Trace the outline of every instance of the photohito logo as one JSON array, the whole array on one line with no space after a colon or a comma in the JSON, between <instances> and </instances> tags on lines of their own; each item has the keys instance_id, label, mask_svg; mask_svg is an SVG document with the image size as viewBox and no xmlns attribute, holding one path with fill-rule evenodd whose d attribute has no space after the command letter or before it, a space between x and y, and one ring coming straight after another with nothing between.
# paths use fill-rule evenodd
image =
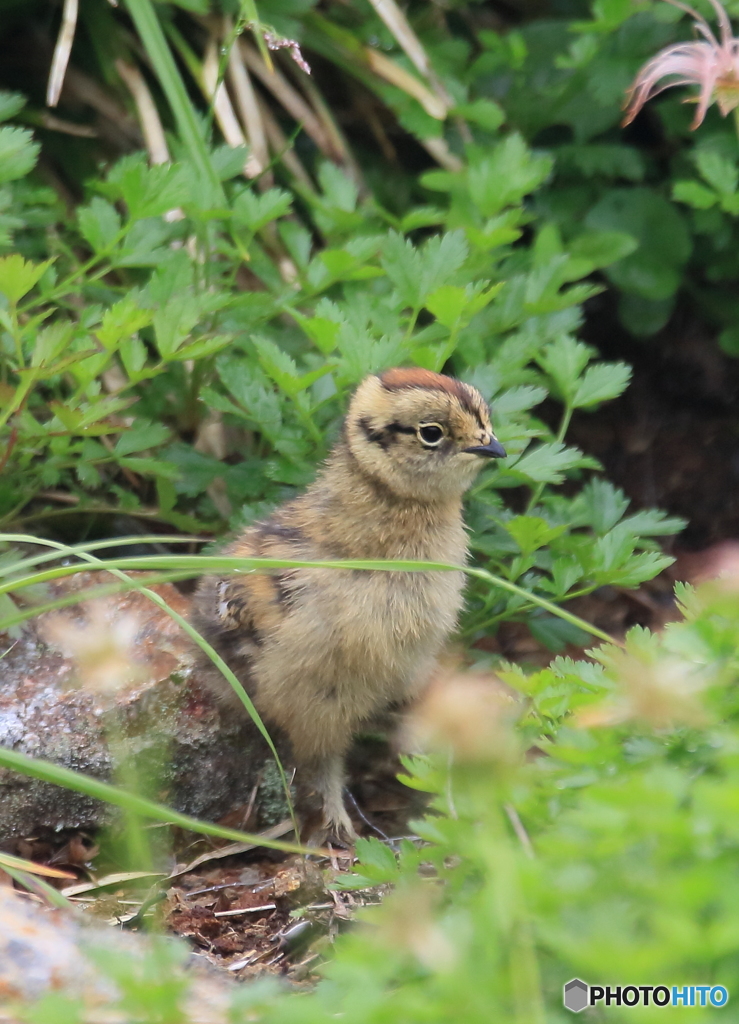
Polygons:
<instances>
[{"instance_id":1,"label":"photohito logo","mask_svg":"<svg viewBox=\"0 0 739 1024\"><path fill-rule=\"evenodd\" d=\"M589 985L580 979L575 978L566 983L563 988L563 1001L565 1008L575 1013L596 1005L633 1007L638 1005L645 1006L650 1005L680 1007L723 1007L729 1000L729 991L723 985L644 986L601 986Z\"/></svg>"}]
</instances>

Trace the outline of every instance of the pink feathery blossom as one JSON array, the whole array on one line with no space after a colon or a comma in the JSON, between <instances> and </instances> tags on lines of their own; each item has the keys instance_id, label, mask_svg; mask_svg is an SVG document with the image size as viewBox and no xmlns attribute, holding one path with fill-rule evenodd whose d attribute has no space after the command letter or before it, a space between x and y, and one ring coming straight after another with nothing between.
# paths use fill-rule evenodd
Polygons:
<instances>
[{"instance_id":1,"label":"pink feathery blossom","mask_svg":"<svg viewBox=\"0 0 739 1024\"><path fill-rule=\"evenodd\" d=\"M704 38L688 43L681 43L665 48L642 67L629 91L624 125L631 123L646 102L669 87L696 84L699 88L696 113L690 128L695 129L701 124L711 103L716 102L723 117L739 105L739 39L733 37L730 21L725 10L717 0L710 0L717 16L720 32L720 43L704 18L690 7L676 0L666 0L691 15L697 32Z\"/></svg>"}]
</instances>

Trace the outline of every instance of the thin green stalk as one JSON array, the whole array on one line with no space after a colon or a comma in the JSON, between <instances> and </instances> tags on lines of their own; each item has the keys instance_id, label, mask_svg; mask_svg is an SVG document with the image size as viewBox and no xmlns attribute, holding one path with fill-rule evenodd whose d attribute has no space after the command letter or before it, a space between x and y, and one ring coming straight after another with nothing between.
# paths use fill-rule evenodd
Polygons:
<instances>
[{"instance_id":1,"label":"thin green stalk","mask_svg":"<svg viewBox=\"0 0 739 1024\"><path fill-rule=\"evenodd\" d=\"M13 615L3 616L0 626L4 631L40 615L78 604L82 601L92 601L130 590L140 590L144 583L127 578L128 582L118 582L92 587L83 592L76 591L42 604L34 604L19 610ZM191 570L182 572L167 572L147 574L145 583L150 586L181 581L193 577ZM88 571L88 567L84 567L83 571Z\"/></svg>"},{"instance_id":2,"label":"thin green stalk","mask_svg":"<svg viewBox=\"0 0 739 1024\"><path fill-rule=\"evenodd\" d=\"M19 328L17 302L11 302L9 305L9 313L11 328L11 332L15 347L16 357L19 369L23 369L25 365L22 346L22 333Z\"/></svg>"},{"instance_id":3,"label":"thin green stalk","mask_svg":"<svg viewBox=\"0 0 739 1024\"><path fill-rule=\"evenodd\" d=\"M128 537L119 538L97 541L90 541L77 545L64 547L64 556L68 557L108 548L131 545L132 539ZM53 560L59 557L59 551L55 549L24 558L17 562L3 567L2 571L3 575L10 575L42 563ZM157 535L139 537L135 540L138 544L205 543L208 538L193 536L179 536L165 537ZM36 539L32 543L39 543Z\"/></svg>"},{"instance_id":4,"label":"thin green stalk","mask_svg":"<svg viewBox=\"0 0 739 1024\"><path fill-rule=\"evenodd\" d=\"M558 432L554 442L558 443L563 443L573 413L573 409L570 405L566 405L564 409ZM528 515L538 503L540 499L546 484L542 482L537 485L524 512Z\"/></svg>"},{"instance_id":5,"label":"thin green stalk","mask_svg":"<svg viewBox=\"0 0 739 1024\"><path fill-rule=\"evenodd\" d=\"M35 891L47 899L50 904L59 909L72 912L76 915L81 915L78 907L68 899L64 895L43 879L30 873L3 863L3 870L15 880L31 892Z\"/></svg>"},{"instance_id":6,"label":"thin green stalk","mask_svg":"<svg viewBox=\"0 0 739 1024\"><path fill-rule=\"evenodd\" d=\"M270 839L258 835L216 825L184 814L150 799L131 793L82 773L28 755L16 750L0 747L0 766L51 784L60 786L138 814L144 817L180 827L201 834L283 851L302 854L316 854L318 850L293 843Z\"/></svg>"},{"instance_id":7,"label":"thin green stalk","mask_svg":"<svg viewBox=\"0 0 739 1024\"><path fill-rule=\"evenodd\" d=\"M198 575L209 572L252 572L271 569L304 568L382 571L421 571L464 572L471 576L482 579L491 585L515 594L608 643L615 642L613 638L593 625L546 600L487 570L444 563L404 560L345 560L317 561L259 558L240 558L218 555L150 556L112 560L100 564L107 570L168 570ZM75 574L85 570L85 566L71 565L58 567L0 585L0 593L19 590L35 583L41 583ZM39 542L37 538L9 534L0 536L0 541L23 543Z\"/></svg>"}]
</instances>

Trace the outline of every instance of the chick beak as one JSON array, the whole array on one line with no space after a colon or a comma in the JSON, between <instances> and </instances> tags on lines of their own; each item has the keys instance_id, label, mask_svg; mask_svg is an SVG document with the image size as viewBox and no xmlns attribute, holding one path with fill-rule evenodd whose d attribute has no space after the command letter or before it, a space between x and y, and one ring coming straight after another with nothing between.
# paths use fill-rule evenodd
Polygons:
<instances>
[{"instance_id":1,"label":"chick beak","mask_svg":"<svg viewBox=\"0 0 739 1024\"><path fill-rule=\"evenodd\" d=\"M497 439L493 438L487 444L483 445L470 447L463 450L465 453L474 454L482 457L493 458L505 458L507 454L505 449Z\"/></svg>"}]
</instances>

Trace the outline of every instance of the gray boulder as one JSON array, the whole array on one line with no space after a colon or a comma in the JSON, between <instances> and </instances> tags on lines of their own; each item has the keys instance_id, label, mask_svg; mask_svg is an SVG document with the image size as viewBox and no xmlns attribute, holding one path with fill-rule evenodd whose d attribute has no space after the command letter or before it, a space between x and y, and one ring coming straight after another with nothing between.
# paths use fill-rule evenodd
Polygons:
<instances>
[{"instance_id":1,"label":"gray boulder","mask_svg":"<svg viewBox=\"0 0 739 1024\"><path fill-rule=\"evenodd\" d=\"M0 682L0 745L115 783L114 762L135 769L147 795L187 813L215 821L251 799L255 785L259 785L260 824L268 824L285 815L277 773L267 747L245 715L220 710L208 692L199 685L192 643L175 621L138 591L130 591L77 604L33 618L17 640L0 632ZM0 768L0 840L35 834L42 829L89 829L109 821L113 812L108 807L88 797ZM56 582L49 588L54 598L111 582L109 574L86 572ZM185 618L189 612L189 600L170 584L152 588Z\"/></svg>"}]
</instances>

